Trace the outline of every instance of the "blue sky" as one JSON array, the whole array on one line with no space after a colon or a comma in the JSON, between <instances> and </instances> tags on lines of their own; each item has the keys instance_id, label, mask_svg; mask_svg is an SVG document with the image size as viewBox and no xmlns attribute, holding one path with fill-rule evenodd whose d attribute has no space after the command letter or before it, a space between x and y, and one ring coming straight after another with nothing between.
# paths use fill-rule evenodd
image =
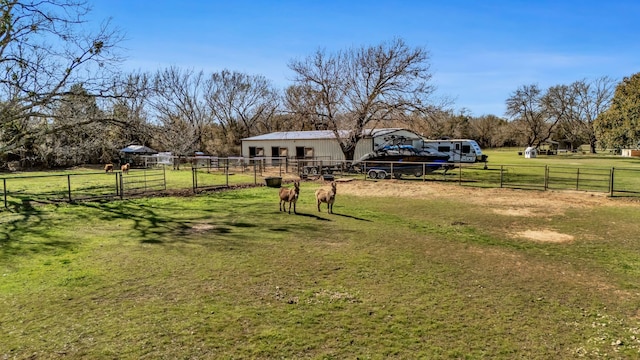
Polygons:
<instances>
[{"instance_id":1,"label":"blue sky","mask_svg":"<svg viewBox=\"0 0 640 360\"><path fill-rule=\"evenodd\" d=\"M97 22L107 18L126 35L126 39L122 44L126 58L122 69L151 71L172 66L204 71L210 73L225 69L268 77L276 87L283 88L291 84L292 73L287 66L292 59L303 59L321 48L330 52L356 47L374 45L400 37L411 47L423 47L430 53L434 84L438 95L454 98L454 109L464 109L476 116L488 114L504 116L505 100L521 85L538 84L541 88L604 76L619 80L640 71L640 2L633 0L590 1L480 0L476 1L452 0L363 1L333 0L316 1L272 0L193 1L89 0L93 7L90 20Z\"/></svg>"}]
</instances>

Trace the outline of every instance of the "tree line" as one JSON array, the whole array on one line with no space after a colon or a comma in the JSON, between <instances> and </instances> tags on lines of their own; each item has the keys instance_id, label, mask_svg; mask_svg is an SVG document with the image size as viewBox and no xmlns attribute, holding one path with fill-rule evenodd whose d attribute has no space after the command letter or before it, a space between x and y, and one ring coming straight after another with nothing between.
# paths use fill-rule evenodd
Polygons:
<instances>
[{"instance_id":1,"label":"tree line","mask_svg":"<svg viewBox=\"0 0 640 360\"><path fill-rule=\"evenodd\" d=\"M190 69L171 67L150 72L142 71L124 72L119 69L122 59L118 45L124 38L106 22L92 29L83 19L91 8L84 0L10 0L0 3L0 147L1 168L12 160L19 160L26 166L56 167L115 161L120 149L131 144L145 145L160 151L170 151L177 155L190 155L197 151L222 156L239 155L242 138L278 131L307 130L333 130L347 159L352 159L357 142L366 128L399 127L410 129L428 138L473 138L484 148L508 146L540 146L550 140L562 142L570 149L588 143L591 151L637 145L639 139L640 73L618 82L606 76L594 79L584 79L543 89L534 84L520 86L506 100L506 117L494 115L471 116L469 110L455 110L451 99L437 96L432 80L429 51L421 47L411 47L399 38L369 46L355 47L333 52L320 49L307 57L291 60L288 65L293 75L292 84L284 89L277 88L265 77L226 69L211 73ZM347 136L339 135L338 130L348 130Z\"/></svg>"}]
</instances>

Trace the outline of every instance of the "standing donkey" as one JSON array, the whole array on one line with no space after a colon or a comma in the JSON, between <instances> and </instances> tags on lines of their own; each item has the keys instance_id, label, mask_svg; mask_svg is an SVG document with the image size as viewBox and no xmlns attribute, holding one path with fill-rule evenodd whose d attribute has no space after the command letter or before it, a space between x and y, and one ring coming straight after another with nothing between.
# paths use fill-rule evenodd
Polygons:
<instances>
[{"instance_id":1,"label":"standing donkey","mask_svg":"<svg viewBox=\"0 0 640 360\"><path fill-rule=\"evenodd\" d=\"M299 181L294 181L294 188L290 189L291 188L281 188L279 192L280 202L280 211L286 211L286 204L288 201L289 205L288 213L291 214L291 206L293 203L294 214L297 214L296 209L296 203L299 196L300 188Z\"/></svg>"},{"instance_id":2,"label":"standing donkey","mask_svg":"<svg viewBox=\"0 0 640 360\"><path fill-rule=\"evenodd\" d=\"M333 214L333 205L335 200L336 190L336 181L331 182L331 189L328 190L323 188L317 189L315 192L317 207L319 212L321 211L320 207L323 202L327 204L329 214Z\"/></svg>"}]
</instances>

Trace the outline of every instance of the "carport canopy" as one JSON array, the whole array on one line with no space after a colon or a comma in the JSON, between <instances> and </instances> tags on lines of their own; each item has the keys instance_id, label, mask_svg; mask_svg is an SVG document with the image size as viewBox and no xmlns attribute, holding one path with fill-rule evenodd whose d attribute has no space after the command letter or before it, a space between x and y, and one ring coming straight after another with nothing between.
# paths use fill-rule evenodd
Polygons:
<instances>
[{"instance_id":1,"label":"carport canopy","mask_svg":"<svg viewBox=\"0 0 640 360\"><path fill-rule=\"evenodd\" d=\"M120 152L127 154L148 155L153 154L157 154L158 152L146 146L142 145L130 145L120 150Z\"/></svg>"}]
</instances>

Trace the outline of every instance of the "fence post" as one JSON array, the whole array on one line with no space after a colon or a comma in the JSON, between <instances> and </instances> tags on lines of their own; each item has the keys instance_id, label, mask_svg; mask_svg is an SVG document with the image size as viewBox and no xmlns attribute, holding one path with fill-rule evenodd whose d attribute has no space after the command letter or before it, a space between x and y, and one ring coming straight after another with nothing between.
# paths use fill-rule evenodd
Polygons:
<instances>
[{"instance_id":1,"label":"fence post","mask_svg":"<svg viewBox=\"0 0 640 360\"><path fill-rule=\"evenodd\" d=\"M71 186L71 182L70 179L71 175L69 174L67 175L68 189L68 198L69 202L72 202Z\"/></svg>"},{"instance_id":2,"label":"fence post","mask_svg":"<svg viewBox=\"0 0 640 360\"><path fill-rule=\"evenodd\" d=\"M548 188L549 169L548 165L545 165L544 183L544 190L546 191Z\"/></svg>"},{"instance_id":3,"label":"fence post","mask_svg":"<svg viewBox=\"0 0 640 360\"><path fill-rule=\"evenodd\" d=\"M422 166L422 177L424 183L426 180L426 163L423 163Z\"/></svg>"},{"instance_id":4,"label":"fence post","mask_svg":"<svg viewBox=\"0 0 640 360\"><path fill-rule=\"evenodd\" d=\"M229 158L228 159L227 157L225 166L226 182L226 186L229 187ZM263 163L264 159L261 159L261 164Z\"/></svg>"},{"instance_id":5,"label":"fence post","mask_svg":"<svg viewBox=\"0 0 640 360\"><path fill-rule=\"evenodd\" d=\"M504 168L503 170L504 165L500 165L500 188L503 188L503 176L504 178L503 172Z\"/></svg>"},{"instance_id":6,"label":"fence post","mask_svg":"<svg viewBox=\"0 0 640 360\"><path fill-rule=\"evenodd\" d=\"M257 169L255 161L253 161L254 178L254 185L257 185Z\"/></svg>"},{"instance_id":7,"label":"fence post","mask_svg":"<svg viewBox=\"0 0 640 360\"><path fill-rule=\"evenodd\" d=\"M116 173L116 174L119 179L120 189L120 198L123 199L124 197L124 184L122 172L118 172L120 173Z\"/></svg>"},{"instance_id":8,"label":"fence post","mask_svg":"<svg viewBox=\"0 0 640 360\"><path fill-rule=\"evenodd\" d=\"M461 162L458 162L459 170L459 185L462 185L462 167ZM446 178L445 179L446 181Z\"/></svg>"},{"instance_id":9,"label":"fence post","mask_svg":"<svg viewBox=\"0 0 640 360\"><path fill-rule=\"evenodd\" d=\"M166 191L167 187L166 189L166 167L167 166L163 165L163 180L164 190Z\"/></svg>"},{"instance_id":10,"label":"fence post","mask_svg":"<svg viewBox=\"0 0 640 360\"><path fill-rule=\"evenodd\" d=\"M197 176L196 169L192 167L192 184L193 192L196 193L197 193L197 186L198 188L197 181Z\"/></svg>"},{"instance_id":11,"label":"fence post","mask_svg":"<svg viewBox=\"0 0 640 360\"><path fill-rule=\"evenodd\" d=\"M116 172L114 172L115 178L115 184L116 196L120 196L120 188L118 178L118 173Z\"/></svg>"},{"instance_id":12,"label":"fence post","mask_svg":"<svg viewBox=\"0 0 640 360\"><path fill-rule=\"evenodd\" d=\"M609 187L610 196L613 197L614 191L614 175L615 169L616 168L612 167L610 172Z\"/></svg>"},{"instance_id":13,"label":"fence post","mask_svg":"<svg viewBox=\"0 0 640 360\"><path fill-rule=\"evenodd\" d=\"M580 190L579 189L579 180L580 172L580 168L577 168L576 181L576 191Z\"/></svg>"},{"instance_id":14,"label":"fence post","mask_svg":"<svg viewBox=\"0 0 640 360\"><path fill-rule=\"evenodd\" d=\"M8 208L7 197L7 191L6 182L6 178L3 178L3 185L4 203L4 207L7 208Z\"/></svg>"}]
</instances>

